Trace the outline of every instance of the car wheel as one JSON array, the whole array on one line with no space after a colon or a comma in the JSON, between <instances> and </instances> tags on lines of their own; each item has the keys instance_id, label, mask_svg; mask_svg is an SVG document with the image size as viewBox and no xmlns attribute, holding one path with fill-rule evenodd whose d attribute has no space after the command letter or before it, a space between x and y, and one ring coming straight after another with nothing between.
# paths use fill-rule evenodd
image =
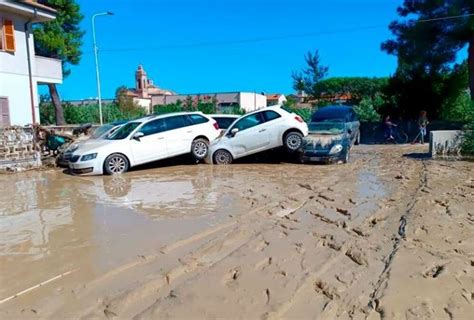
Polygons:
<instances>
[{"instance_id":1,"label":"car wheel","mask_svg":"<svg viewBox=\"0 0 474 320\"><path fill-rule=\"evenodd\" d=\"M343 163L348 163L350 158L350 149L348 149L345 154L343 159Z\"/></svg>"},{"instance_id":2,"label":"car wheel","mask_svg":"<svg viewBox=\"0 0 474 320\"><path fill-rule=\"evenodd\" d=\"M207 156L209 148L209 143L206 139L200 138L199 139L195 139L192 143L191 148L191 153L193 157L197 160L201 160L205 158Z\"/></svg>"},{"instance_id":3,"label":"car wheel","mask_svg":"<svg viewBox=\"0 0 474 320\"><path fill-rule=\"evenodd\" d=\"M227 165L232 163L233 159L233 158L230 152L226 150L222 149L220 149L215 152L213 156L214 163L220 165Z\"/></svg>"},{"instance_id":4,"label":"car wheel","mask_svg":"<svg viewBox=\"0 0 474 320\"><path fill-rule=\"evenodd\" d=\"M105 159L104 166L105 172L110 175L119 174L127 172L129 168L129 163L128 159L124 156L120 154L112 154Z\"/></svg>"},{"instance_id":5,"label":"car wheel","mask_svg":"<svg viewBox=\"0 0 474 320\"><path fill-rule=\"evenodd\" d=\"M293 131L285 135L284 140L284 144L287 150L291 152L294 152L300 149L303 143L303 136L300 132Z\"/></svg>"}]
</instances>

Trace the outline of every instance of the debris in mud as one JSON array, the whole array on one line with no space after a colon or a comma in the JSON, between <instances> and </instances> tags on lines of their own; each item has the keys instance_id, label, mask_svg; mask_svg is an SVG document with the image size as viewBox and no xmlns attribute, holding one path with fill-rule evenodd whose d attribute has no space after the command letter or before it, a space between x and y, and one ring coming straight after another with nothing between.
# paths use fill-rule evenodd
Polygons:
<instances>
[{"instance_id":1,"label":"debris in mud","mask_svg":"<svg viewBox=\"0 0 474 320\"><path fill-rule=\"evenodd\" d=\"M169 293L168 297L171 298L177 298L177 296L174 290L171 290Z\"/></svg>"},{"instance_id":2,"label":"debris in mud","mask_svg":"<svg viewBox=\"0 0 474 320\"><path fill-rule=\"evenodd\" d=\"M352 249L348 249L345 255L353 261L359 265L368 265L368 263L367 259L363 253L359 251L355 251Z\"/></svg>"},{"instance_id":3,"label":"debris in mud","mask_svg":"<svg viewBox=\"0 0 474 320\"><path fill-rule=\"evenodd\" d=\"M394 177L396 178L395 179L399 180L403 179L403 176L402 175L398 175Z\"/></svg>"},{"instance_id":4,"label":"debris in mud","mask_svg":"<svg viewBox=\"0 0 474 320\"><path fill-rule=\"evenodd\" d=\"M437 265L432 268L424 273L423 276L426 278L430 277L432 278L436 278L442 273L445 271L445 266L443 265Z\"/></svg>"},{"instance_id":5,"label":"debris in mud","mask_svg":"<svg viewBox=\"0 0 474 320\"><path fill-rule=\"evenodd\" d=\"M318 198L319 197L325 200L333 202L336 200L334 199L329 197L329 196L322 194L318 194Z\"/></svg>"},{"instance_id":6,"label":"debris in mud","mask_svg":"<svg viewBox=\"0 0 474 320\"><path fill-rule=\"evenodd\" d=\"M322 280L319 280L315 282L315 291L322 294L331 300L334 300L335 298L339 298L339 296L336 291L335 288L331 287L326 283L321 281Z\"/></svg>"},{"instance_id":7,"label":"debris in mud","mask_svg":"<svg viewBox=\"0 0 474 320\"><path fill-rule=\"evenodd\" d=\"M355 205L358 203L355 201L351 198L349 198L349 202L354 205Z\"/></svg>"},{"instance_id":8,"label":"debris in mud","mask_svg":"<svg viewBox=\"0 0 474 320\"><path fill-rule=\"evenodd\" d=\"M104 315L108 318L113 318L118 316L115 312L108 310L109 306L107 305L103 312L104 312Z\"/></svg>"},{"instance_id":9,"label":"debris in mud","mask_svg":"<svg viewBox=\"0 0 474 320\"><path fill-rule=\"evenodd\" d=\"M313 189L309 184L300 184L299 182L298 186L302 188L306 189L310 191L314 190Z\"/></svg>"},{"instance_id":10,"label":"debris in mud","mask_svg":"<svg viewBox=\"0 0 474 320\"><path fill-rule=\"evenodd\" d=\"M346 216L351 216L351 215L348 211L347 209L337 208L336 209L337 212L342 214Z\"/></svg>"},{"instance_id":11,"label":"debris in mud","mask_svg":"<svg viewBox=\"0 0 474 320\"><path fill-rule=\"evenodd\" d=\"M269 304L270 300L270 291L268 288L265 290L266 298L266 304Z\"/></svg>"}]
</instances>

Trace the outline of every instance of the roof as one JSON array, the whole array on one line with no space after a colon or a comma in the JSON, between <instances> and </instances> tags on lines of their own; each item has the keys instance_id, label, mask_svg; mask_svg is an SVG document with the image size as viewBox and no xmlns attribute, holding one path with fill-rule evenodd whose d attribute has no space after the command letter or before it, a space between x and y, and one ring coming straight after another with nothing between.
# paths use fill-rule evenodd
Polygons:
<instances>
[{"instance_id":1,"label":"roof","mask_svg":"<svg viewBox=\"0 0 474 320\"><path fill-rule=\"evenodd\" d=\"M266 94L267 99L273 100L275 99L279 99L282 95L283 94Z\"/></svg>"},{"instance_id":2,"label":"roof","mask_svg":"<svg viewBox=\"0 0 474 320\"><path fill-rule=\"evenodd\" d=\"M25 4L29 6L34 7L48 11L53 12L51 13L56 13L58 12L54 9L48 6L38 3L37 0L23 0L18 2L22 2Z\"/></svg>"},{"instance_id":3,"label":"roof","mask_svg":"<svg viewBox=\"0 0 474 320\"><path fill-rule=\"evenodd\" d=\"M33 0L23 0L19 1L0 1L0 11L4 12L11 13L21 16L26 17L32 21L30 22L45 22L50 21L55 19L57 11L49 7L39 3Z\"/></svg>"}]
</instances>

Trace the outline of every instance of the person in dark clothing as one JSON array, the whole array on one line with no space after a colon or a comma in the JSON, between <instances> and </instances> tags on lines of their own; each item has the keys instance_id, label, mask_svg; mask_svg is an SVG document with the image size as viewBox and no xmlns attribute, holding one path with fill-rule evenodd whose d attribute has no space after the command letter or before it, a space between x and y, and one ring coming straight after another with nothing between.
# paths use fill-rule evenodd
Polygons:
<instances>
[{"instance_id":1,"label":"person in dark clothing","mask_svg":"<svg viewBox=\"0 0 474 320\"><path fill-rule=\"evenodd\" d=\"M395 140L393 136L393 128L397 126L397 125L390 121L392 120L388 114L384 119L384 136L385 140L389 140L391 141Z\"/></svg>"},{"instance_id":2,"label":"person in dark clothing","mask_svg":"<svg viewBox=\"0 0 474 320\"><path fill-rule=\"evenodd\" d=\"M427 116L427 112L423 110L422 112L421 110L418 120L419 131L420 141L421 144L424 144L425 140L425 137L427 133L426 128L427 130L427 126L429 123Z\"/></svg>"}]
</instances>

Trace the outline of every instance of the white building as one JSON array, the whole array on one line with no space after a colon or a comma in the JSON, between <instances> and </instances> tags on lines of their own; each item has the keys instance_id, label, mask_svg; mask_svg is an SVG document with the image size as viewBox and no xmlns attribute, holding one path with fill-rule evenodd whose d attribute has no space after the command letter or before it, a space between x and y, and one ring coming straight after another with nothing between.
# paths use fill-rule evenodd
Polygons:
<instances>
[{"instance_id":1,"label":"white building","mask_svg":"<svg viewBox=\"0 0 474 320\"><path fill-rule=\"evenodd\" d=\"M39 123L39 109L38 84L54 83L58 84L62 83L62 66L59 60L36 56L34 50L34 41L30 24L50 21L55 19L56 11L46 6L39 4L32 0L26 1L8 1L0 0L0 127L12 125L24 125L34 123Z\"/></svg>"},{"instance_id":2,"label":"white building","mask_svg":"<svg viewBox=\"0 0 474 320\"><path fill-rule=\"evenodd\" d=\"M267 99L265 95L252 92L222 92L220 93L207 93L189 94L167 95L151 95L151 101L153 106L160 105L174 104L180 101L184 103L191 98L194 103L200 101L215 101L218 112L231 111L233 107L239 107L248 112L254 111L267 106Z\"/></svg>"}]
</instances>

